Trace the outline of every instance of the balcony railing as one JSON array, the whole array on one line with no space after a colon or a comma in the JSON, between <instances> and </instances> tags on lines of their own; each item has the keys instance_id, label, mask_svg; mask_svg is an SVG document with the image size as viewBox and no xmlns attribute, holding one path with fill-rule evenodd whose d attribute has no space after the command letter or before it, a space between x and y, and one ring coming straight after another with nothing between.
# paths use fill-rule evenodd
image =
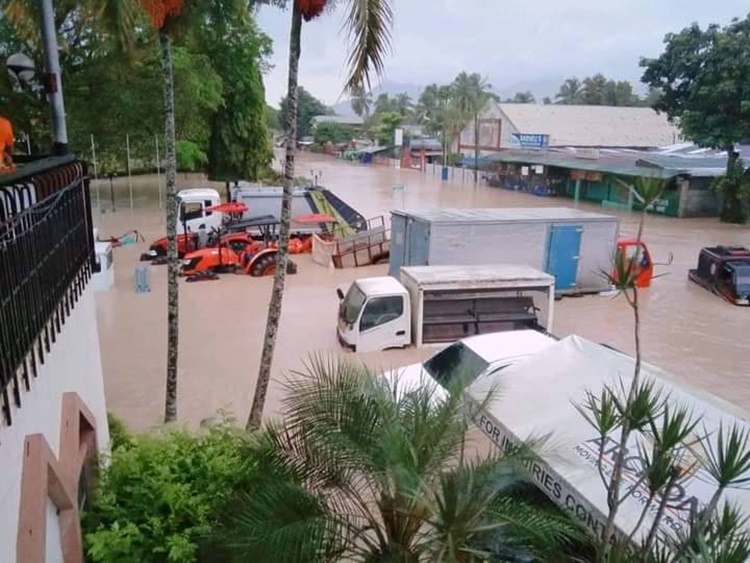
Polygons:
<instances>
[{"instance_id":1,"label":"balcony railing","mask_svg":"<svg viewBox=\"0 0 750 563\"><path fill-rule=\"evenodd\" d=\"M7 426L13 422L13 406L20 408L24 391L30 391L32 380L38 376L38 366L44 364L51 349L82 293L91 275L94 246L87 169L84 162L70 156L48 158L24 164L16 173L0 176L0 415Z\"/></svg>"}]
</instances>

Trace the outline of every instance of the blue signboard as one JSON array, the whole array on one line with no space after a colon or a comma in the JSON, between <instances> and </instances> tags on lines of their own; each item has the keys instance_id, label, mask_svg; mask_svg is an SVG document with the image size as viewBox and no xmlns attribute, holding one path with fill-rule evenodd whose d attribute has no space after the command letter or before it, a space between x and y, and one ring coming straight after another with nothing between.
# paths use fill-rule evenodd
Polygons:
<instances>
[{"instance_id":1,"label":"blue signboard","mask_svg":"<svg viewBox=\"0 0 750 563\"><path fill-rule=\"evenodd\" d=\"M549 147L549 135L543 134L536 134L514 133L511 136L520 144L521 148L535 148L539 149Z\"/></svg>"}]
</instances>

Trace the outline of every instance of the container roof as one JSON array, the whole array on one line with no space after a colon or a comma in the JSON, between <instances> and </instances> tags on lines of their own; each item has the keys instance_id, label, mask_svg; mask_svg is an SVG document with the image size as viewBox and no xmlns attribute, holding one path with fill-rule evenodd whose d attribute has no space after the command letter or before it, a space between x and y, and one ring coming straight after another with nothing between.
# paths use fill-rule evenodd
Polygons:
<instances>
[{"instance_id":1,"label":"container roof","mask_svg":"<svg viewBox=\"0 0 750 563\"><path fill-rule=\"evenodd\" d=\"M530 266L518 264L492 264L488 265L457 265L417 266L401 267L404 273L421 285L428 286L442 286L454 284L464 287L468 285L482 286L490 283L511 285L520 282L530 285L539 286L552 286L555 280L553 276Z\"/></svg>"},{"instance_id":2,"label":"container roof","mask_svg":"<svg viewBox=\"0 0 750 563\"><path fill-rule=\"evenodd\" d=\"M467 223L523 222L570 221L586 220L611 221L617 221L617 217L565 207L509 208L478 208L456 209L432 209L417 211L393 210L393 214L411 217L434 223Z\"/></svg>"},{"instance_id":3,"label":"container roof","mask_svg":"<svg viewBox=\"0 0 750 563\"><path fill-rule=\"evenodd\" d=\"M551 441L540 450L541 470L531 472L540 488L558 502L592 516L586 520L592 531L601 533L607 512L606 490L600 479L597 467L599 434L577 410L575 404L584 401L587 390L599 398L605 386L616 389L630 387L634 371L634 358L577 336L569 336L493 376L477 379L467 391L475 401L484 402L495 385L499 385L502 392L494 395L480 422L482 429L500 443L506 437L513 441L548 435ZM736 424L744 432L750 431L747 412L706 392L692 387L654 366L642 364L642 377L652 380L671 404L686 406L700 424L684 446L685 474L681 498L671 500L662 530L671 533L669 521L685 532L691 498L707 504L716 488L705 470L707 454L698 436L708 436L713 445L722 424L725 430ZM641 483L636 494L629 496L621 507L616 520L616 526L627 534L634 528L643 509L642 499L649 497L646 489ZM729 488L721 499L737 502L745 514L750 510L750 490ZM627 445L633 456L638 456L638 444L650 452L652 446L644 435L637 439L635 435ZM635 539L649 530L652 516L649 512ZM639 476L632 468L626 476L627 483L639 482ZM610 457L606 455L604 471L611 467ZM563 491L561 495L551 494L558 487Z\"/></svg>"},{"instance_id":4,"label":"container roof","mask_svg":"<svg viewBox=\"0 0 750 563\"><path fill-rule=\"evenodd\" d=\"M177 196L182 197L189 195L192 197L205 198L218 197L219 195L217 190L213 188L187 188L178 191Z\"/></svg>"}]
</instances>

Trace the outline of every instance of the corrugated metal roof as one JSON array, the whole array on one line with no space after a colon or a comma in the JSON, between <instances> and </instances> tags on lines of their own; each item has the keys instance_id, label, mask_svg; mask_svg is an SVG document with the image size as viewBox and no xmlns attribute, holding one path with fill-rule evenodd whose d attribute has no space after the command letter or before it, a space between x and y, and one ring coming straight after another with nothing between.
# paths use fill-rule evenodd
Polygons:
<instances>
[{"instance_id":1,"label":"corrugated metal roof","mask_svg":"<svg viewBox=\"0 0 750 563\"><path fill-rule=\"evenodd\" d=\"M514 163L537 164L572 169L595 171L606 173L633 176L652 176L660 178L668 178L678 175L680 171L663 170L657 167L636 166L637 157L640 153L633 152L629 155L614 155L610 153L603 154L597 159L578 158L572 153L568 154L560 152L544 151L530 151L511 150L495 154L487 157L489 161Z\"/></svg>"},{"instance_id":2,"label":"corrugated metal roof","mask_svg":"<svg viewBox=\"0 0 750 563\"><path fill-rule=\"evenodd\" d=\"M393 214L409 217L432 223L449 223L453 222L476 223L517 222L578 221L582 220L609 221L617 221L617 218L613 216L564 207L537 207L532 208L481 208L459 209L432 209L416 211L393 210Z\"/></svg>"},{"instance_id":3,"label":"corrugated metal roof","mask_svg":"<svg viewBox=\"0 0 750 563\"><path fill-rule=\"evenodd\" d=\"M681 138L679 129L668 122L666 115L656 113L652 108L573 105L552 105L500 103L499 107L519 132L533 134L549 134L551 146L628 147L657 147L675 143Z\"/></svg>"}]
</instances>

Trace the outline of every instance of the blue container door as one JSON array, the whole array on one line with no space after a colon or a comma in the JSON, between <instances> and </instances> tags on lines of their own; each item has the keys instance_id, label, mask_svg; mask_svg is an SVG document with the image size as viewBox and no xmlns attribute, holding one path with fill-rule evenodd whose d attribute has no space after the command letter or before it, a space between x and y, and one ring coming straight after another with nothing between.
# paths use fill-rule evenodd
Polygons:
<instances>
[{"instance_id":1,"label":"blue container door","mask_svg":"<svg viewBox=\"0 0 750 563\"><path fill-rule=\"evenodd\" d=\"M547 266L546 271L555 277L556 291L568 290L576 285L580 253L581 240L583 229L581 225L552 225L549 238Z\"/></svg>"}]
</instances>

